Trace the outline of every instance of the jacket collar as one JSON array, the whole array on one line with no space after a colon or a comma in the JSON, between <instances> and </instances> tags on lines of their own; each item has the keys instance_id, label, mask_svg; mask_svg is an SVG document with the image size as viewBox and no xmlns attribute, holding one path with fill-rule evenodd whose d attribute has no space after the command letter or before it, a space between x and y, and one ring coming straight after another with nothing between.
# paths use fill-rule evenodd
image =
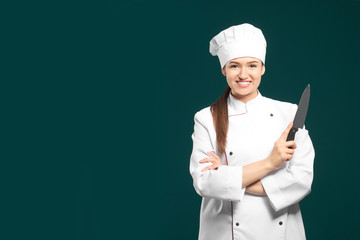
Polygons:
<instances>
[{"instance_id":1,"label":"jacket collar","mask_svg":"<svg viewBox=\"0 0 360 240\"><path fill-rule=\"evenodd\" d=\"M261 101L263 97L262 96L258 89L258 93L257 96L253 99L245 103L237 99L230 93L228 99L228 116L240 115L243 114L247 113L257 107Z\"/></svg>"}]
</instances>

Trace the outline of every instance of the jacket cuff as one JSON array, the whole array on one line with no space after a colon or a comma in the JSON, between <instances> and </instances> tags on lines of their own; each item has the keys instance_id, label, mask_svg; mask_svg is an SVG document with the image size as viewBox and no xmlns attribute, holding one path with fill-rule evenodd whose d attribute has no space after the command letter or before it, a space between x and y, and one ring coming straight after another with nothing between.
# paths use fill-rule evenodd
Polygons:
<instances>
[{"instance_id":1,"label":"jacket cuff","mask_svg":"<svg viewBox=\"0 0 360 240\"><path fill-rule=\"evenodd\" d=\"M229 176L228 181L229 181L227 185L228 187L227 191L230 193L235 193L230 195L236 195L235 199L238 199L236 200L240 201L242 200L245 193L246 188L242 188L242 184L243 168L242 166L232 166L228 168L229 170Z\"/></svg>"},{"instance_id":2,"label":"jacket cuff","mask_svg":"<svg viewBox=\"0 0 360 240\"><path fill-rule=\"evenodd\" d=\"M275 179L272 175L268 175L261 179L261 182L270 201L272 207L277 211L281 209L285 206L286 206L286 199L278 185Z\"/></svg>"}]
</instances>

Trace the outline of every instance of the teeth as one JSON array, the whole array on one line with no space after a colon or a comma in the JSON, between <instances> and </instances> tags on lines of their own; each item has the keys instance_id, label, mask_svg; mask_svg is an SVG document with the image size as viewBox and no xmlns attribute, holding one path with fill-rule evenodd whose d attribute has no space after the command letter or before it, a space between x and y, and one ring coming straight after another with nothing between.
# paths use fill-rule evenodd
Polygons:
<instances>
[{"instance_id":1,"label":"teeth","mask_svg":"<svg viewBox=\"0 0 360 240\"><path fill-rule=\"evenodd\" d=\"M241 85L246 85L250 84L250 82L236 82Z\"/></svg>"}]
</instances>

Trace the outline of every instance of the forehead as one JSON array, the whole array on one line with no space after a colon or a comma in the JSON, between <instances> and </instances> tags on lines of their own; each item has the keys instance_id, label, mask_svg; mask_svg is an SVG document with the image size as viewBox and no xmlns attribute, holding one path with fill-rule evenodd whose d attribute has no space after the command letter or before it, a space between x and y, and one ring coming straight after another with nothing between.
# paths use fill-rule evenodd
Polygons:
<instances>
[{"instance_id":1,"label":"forehead","mask_svg":"<svg viewBox=\"0 0 360 240\"><path fill-rule=\"evenodd\" d=\"M252 63L261 63L261 60L258 59L253 57L238 57L240 58L236 58L229 61L229 63L245 64Z\"/></svg>"}]
</instances>

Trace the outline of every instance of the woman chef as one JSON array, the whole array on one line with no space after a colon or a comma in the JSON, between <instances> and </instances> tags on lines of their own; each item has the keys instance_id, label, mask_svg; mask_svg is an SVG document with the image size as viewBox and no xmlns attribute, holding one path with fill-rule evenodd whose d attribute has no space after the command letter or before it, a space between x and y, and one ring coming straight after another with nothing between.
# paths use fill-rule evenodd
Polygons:
<instances>
[{"instance_id":1,"label":"woman chef","mask_svg":"<svg viewBox=\"0 0 360 240\"><path fill-rule=\"evenodd\" d=\"M228 86L221 97L210 106L196 113L194 118L193 149L190 162L190 170L196 192L203 197L201 206L199 240L277 240L281 239L292 240L305 239L305 235L299 203L310 191L313 178L313 171L314 149L307 130L299 128L294 140L286 142L286 137L292 125L292 121L297 109L297 105L268 98L261 95L258 88L265 70L266 41L261 30L249 24L243 24L223 30L210 41L210 50L211 54L219 57L222 73L226 78Z\"/></svg>"}]
</instances>

